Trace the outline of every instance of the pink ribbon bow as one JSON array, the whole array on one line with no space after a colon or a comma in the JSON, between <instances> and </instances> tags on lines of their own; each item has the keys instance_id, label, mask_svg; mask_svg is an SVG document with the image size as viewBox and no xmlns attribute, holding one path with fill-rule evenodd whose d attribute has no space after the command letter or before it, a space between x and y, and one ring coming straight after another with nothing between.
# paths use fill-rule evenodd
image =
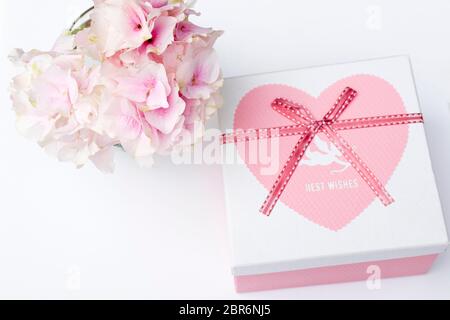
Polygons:
<instances>
[{"instance_id":1,"label":"pink ribbon bow","mask_svg":"<svg viewBox=\"0 0 450 320\"><path fill-rule=\"evenodd\" d=\"M346 88L328 113L320 120L316 120L307 108L282 98L275 99L272 104L272 108L277 112L292 121L296 125L275 128L250 130L222 135L223 144L262 139L266 139L274 137L299 136L299 140L273 186L260 211L269 217L280 198L310 145L318 133L324 133L327 137L338 149L385 206L390 206L394 201L381 182L345 140L339 135L337 131L347 130L419 123L425 122L421 113L410 114L390 115L344 120L338 120L357 95L356 91L350 88Z\"/></svg>"}]
</instances>

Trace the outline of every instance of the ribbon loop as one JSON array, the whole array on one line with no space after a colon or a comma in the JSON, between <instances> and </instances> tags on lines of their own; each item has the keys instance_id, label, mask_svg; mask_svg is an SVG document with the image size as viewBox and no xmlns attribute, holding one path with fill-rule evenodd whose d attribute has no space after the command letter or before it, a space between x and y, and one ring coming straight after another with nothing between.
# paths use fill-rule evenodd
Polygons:
<instances>
[{"instance_id":1,"label":"ribbon loop","mask_svg":"<svg viewBox=\"0 0 450 320\"><path fill-rule=\"evenodd\" d=\"M315 120L314 118L308 109L304 107L286 99L280 98L276 98L272 104L272 109L297 124L300 125L310 126L314 124Z\"/></svg>"},{"instance_id":2,"label":"ribbon loop","mask_svg":"<svg viewBox=\"0 0 450 320\"><path fill-rule=\"evenodd\" d=\"M335 104L329 112L325 115L323 119L332 123L336 122L338 119L356 97L357 96L357 92L351 88L348 87L347 86L339 97Z\"/></svg>"}]
</instances>

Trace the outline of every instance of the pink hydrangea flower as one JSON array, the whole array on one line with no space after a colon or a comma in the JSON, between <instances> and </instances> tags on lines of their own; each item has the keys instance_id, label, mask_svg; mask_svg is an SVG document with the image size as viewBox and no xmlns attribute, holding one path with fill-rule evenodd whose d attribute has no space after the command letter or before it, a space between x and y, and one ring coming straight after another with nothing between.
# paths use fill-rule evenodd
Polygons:
<instances>
[{"instance_id":1,"label":"pink hydrangea flower","mask_svg":"<svg viewBox=\"0 0 450 320\"><path fill-rule=\"evenodd\" d=\"M138 1L132 0L96 0L94 10L91 16L92 22L92 26L90 38L97 44L99 51L107 57L111 57L117 52L123 49L133 48L137 48L144 42L151 38L151 31L154 22L146 13Z\"/></svg>"},{"instance_id":2,"label":"pink hydrangea flower","mask_svg":"<svg viewBox=\"0 0 450 320\"><path fill-rule=\"evenodd\" d=\"M144 113L146 119L149 124L163 134L171 134L175 128L178 123L182 120L182 116L186 108L186 102L181 98L180 94L179 89L175 81L172 81L170 93L167 99L168 104L167 107L161 107Z\"/></svg>"},{"instance_id":3,"label":"pink hydrangea flower","mask_svg":"<svg viewBox=\"0 0 450 320\"><path fill-rule=\"evenodd\" d=\"M162 108L169 108L168 97L171 91L165 70L163 65L151 61L145 63L130 67L126 69L122 68L117 68L110 66L104 69L104 76L110 80L112 84L111 90L114 90L115 93L137 103L142 111L147 111Z\"/></svg>"},{"instance_id":4,"label":"pink hydrangea flower","mask_svg":"<svg viewBox=\"0 0 450 320\"><path fill-rule=\"evenodd\" d=\"M106 123L105 127L109 135L114 136L127 153L129 153L140 165L145 167L153 165L153 156L156 151L152 141L152 137L150 133L152 129L145 120L143 112L138 109L135 103L123 97L113 96L105 96L102 102L106 111L105 113Z\"/></svg>"},{"instance_id":5,"label":"pink hydrangea flower","mask_svg":"<svg viewBox=\"0 0 450 320\"><path fill-rule=\"evenodd\" d=\"M79 167L91 160L102 170L109 171L113 168L112 158L102 157L96 157L97 153L108 153L114 142L111 138L103 134L101 114L97 101L102 89L96 85L100 75L98 67L90 67L86 66L83 56L76 54L60 54L53 52L42 52L34 51L27 53L17 51L13 58L22 68L23 72L14 78L11 96L17 117L17 126L20 132L39 143L44 149L58 157L62 161L71 161Z\"/></svg>"},{"instance_id":6,"label":"pink hydrangea flower","mask_svg":"<svg viewBox=\"0 0 450 320\"><path fill-rule=\"evenodd\" d=\"M223 80L217 55L213 48L216 40L223 33L198 26L189 20L196 14L185 1L151 0L94 0L94 6L88 21L62 34L50 52L33 51L26 53L19 50L15 51L11 58L23 71L13 80L11 94L17 118L18 129L26 136L33 139L47 151L62 161L69 161L80 167L91 161L102 171L109 172L113 170L113 148L119 145L142 166L152 166L154 154L166 154L177 148L190 145L202 137L205 122L222 104L220 92Z\"/></svg>"},{"instance_id":7,"label":"pink hydrangea flower","mask_svg":"<svg viewBox=\"0 0 450 320\"><path fill-rule=\"evenodd\" d=\"M214 50L208 48L195 51L182 62L177 71L177 78L180 84L183 95L190 99L209 99L212 93L217 90L217 88L221 86L220 69L218 58Z\"/></svg>"}]
</instances>

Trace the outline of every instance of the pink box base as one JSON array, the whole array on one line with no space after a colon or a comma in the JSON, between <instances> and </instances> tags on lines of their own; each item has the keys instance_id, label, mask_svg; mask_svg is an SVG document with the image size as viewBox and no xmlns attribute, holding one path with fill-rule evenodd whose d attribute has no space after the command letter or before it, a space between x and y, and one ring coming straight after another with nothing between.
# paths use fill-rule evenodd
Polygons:
<instances>
[{"instance_id":1,"label":"pink box base","mask_svg":"<svg viewBox=\"0 0 450 320\"><path fill-rule=\"evenodd\" d=\"M366 281L369 277L368 268L375 265L381 269L381 278L389 278L409 276L424 274L428 272L436 259L438 255L422 256L409 258L344 265L309 269L296 271L246 276L239 276L235 277L235 284L237 292L241 293L259 291L300 287L338 283L360 281Z\"/></svg>"}]
</instances>

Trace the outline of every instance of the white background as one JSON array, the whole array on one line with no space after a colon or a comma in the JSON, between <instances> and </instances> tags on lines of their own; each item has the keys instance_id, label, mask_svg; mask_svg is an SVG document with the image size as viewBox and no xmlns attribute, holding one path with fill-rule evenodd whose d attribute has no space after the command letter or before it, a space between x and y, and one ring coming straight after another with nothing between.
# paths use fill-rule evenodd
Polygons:
<instances>
[{"instance_id":1,"label":"white background","mask_svg":"<svg viewBox=\"0 0 450 320\"><path fill-rule=\"evenodd\" d=\"M116 174L108 176L102 175L90 166L81 170L56 162L16 133L7 88L12 69L5 57L12 47L49 49L60 30L69 25L79 12L90 6L90 0L0 0L0 213L0 298L73 298L198 299L269 299L360 298L364 299L419 298L450 298L450 253L441 257L429 275L419 277L383 280L381 290L369 290L364 282L240 295L235 294L229 264L221 172L218 166L188 166L176 167L163 160L152 170L139 169L126 155L118 154ZM227 30L217 47L226 77L401 54L411 55L418 87L418 91L427 122L427 132L444 208L450 222L450 121L448 109L450 97L450 2L446 0L340 0L245 0L200 0L196 6L204 15L196 20L200 23Z\"/></svg>"}]
</instances>

